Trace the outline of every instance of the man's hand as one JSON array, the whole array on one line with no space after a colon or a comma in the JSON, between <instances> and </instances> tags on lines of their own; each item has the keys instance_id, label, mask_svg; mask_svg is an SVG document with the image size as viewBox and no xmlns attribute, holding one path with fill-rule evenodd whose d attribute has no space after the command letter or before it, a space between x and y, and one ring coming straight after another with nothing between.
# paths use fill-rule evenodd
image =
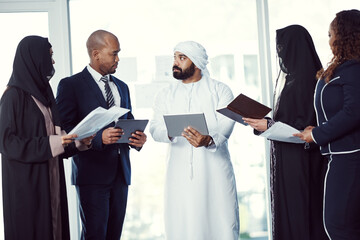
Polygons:
<instances>
[{"instance_id":1,"label":"man's hand","mask_svg":"<svg viewBox=\"0 0 360 240\"><path fill-rule=\"evenodd\" d=\"M190 127L185 128L183 133L182 134L183 138L184 136L190 144L197 148L197 147L208 146L212 138L208 135L203 135L193 128L189 126Z\"/></svg>"},{"instance_id":2,"label":"man's hand","mask_svg":"<svg viewBox=\"0 0 360 240\"><path fill-rule=\"evenodd\" d=\"M103 144L107 145L110 144L116 143L121 137L124 134L122 129L118 128L110 127L106 129L105 129L102 134L102 140Z\"/></svg>"},{"instance_id":3,"label":"man's hand","mask_svg":"<svg viewBox=\"0 0 360 240\"><path fill-rule=\"evenodd\" d=\"M147 138L146 134L140 131L136 131L135 133L132 133L132 138L131 136L129 145L136 147L142 147L145 143L147 139Z\"/></svg>"}]
</instances>

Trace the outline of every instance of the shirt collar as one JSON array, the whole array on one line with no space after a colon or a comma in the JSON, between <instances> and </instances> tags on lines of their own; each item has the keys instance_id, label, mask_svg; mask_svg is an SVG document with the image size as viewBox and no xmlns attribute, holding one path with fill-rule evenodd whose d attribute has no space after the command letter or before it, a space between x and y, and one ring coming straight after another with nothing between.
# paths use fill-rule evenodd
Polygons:
<instances>
[{"instance_id":1,"label":"shirt collar","mask_svg":"<svg viewBox=\"0 0 360 240\"><path fill-rule=\"evenodd\" d=\"M101 81L101 77L103 76L90 66L90 63L87 67L87 69L91 75L94 79L95 80L98 82ZM109 74L107 75L104 76L109 80Z\"/></svg>"}]
</instances>

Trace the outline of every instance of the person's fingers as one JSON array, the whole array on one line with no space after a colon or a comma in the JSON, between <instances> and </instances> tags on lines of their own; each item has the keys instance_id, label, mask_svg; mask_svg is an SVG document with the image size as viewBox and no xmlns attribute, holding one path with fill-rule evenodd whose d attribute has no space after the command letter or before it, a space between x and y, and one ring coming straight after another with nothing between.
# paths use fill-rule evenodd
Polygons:
<instances>
[{"instance_id":1,"label":"person's fingers","mask_svg":"<svg viewBox=\"0 0 360 240\"><path fill-rule=\"evenodd\" d=\"M193 135L189 129L188 128L184 128L184 130L183 130L186 135L188 136Z\"/></svg>"},{"instance_id":2,"label":"person's fingers","mask_svg":"<svg viewBox=\"0 0 360 240\"><path fill-rule=\"evenodd\" d=\"M70 134L65 136L68 136L65 138L72 139L76 138L79 136L76 134Z\"/></svg>"},{"instance_id":3,"label":"person's fingers","mask_svg":"<svg viewBox=\"0 0 360 240\"><path fill-rule=\"evenodd\" d=\"M198 132L193 128L191 127L187 127L186 130L192 135L197 135Z\"/></svg>"}]
</instances>

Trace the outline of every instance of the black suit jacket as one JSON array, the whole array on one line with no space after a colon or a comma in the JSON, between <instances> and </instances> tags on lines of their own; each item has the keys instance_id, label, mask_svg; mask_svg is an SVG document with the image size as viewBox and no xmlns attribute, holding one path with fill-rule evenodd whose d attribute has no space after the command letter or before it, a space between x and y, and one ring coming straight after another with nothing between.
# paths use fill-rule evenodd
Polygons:
<instances>
[{"instance_id":1,"label":"black suit jacket","mask_svg":"<svg viewBox=\"0 0 360 240\"><path fill-rule=\"evenodd\" d=\"M322 154L348 154L360 151L360 113L359 109L360 103L360 62L355 60L348 60L337 68L328 84L327 85L323 79L318 82L315 92L315 107L317 115L318 126L312 130L312 135L315 141L320 147Z\"/></svg>"},{"instance_id":2,"label":"black suit jacket","mask_svg":"<svg viewBox=\"0 0 360 240\"><path fill-rule=\"evenodd\" d=\"M104 145L102 142L102 131L112 125L110 124L98 132L92 142L92 148L84 152L80 152L73 157L72 172L72 182L74 185L93 184L110 184L115 178L117 172L120 171L128 185L130 185L131 173L131 168L129 156L129 150L130 148L128 144L118 144ZM67 132L71 131L77 124L93 110L100 106L107 109L107 104L99 87L87 69L86 67L83 71L72 76L62 79L58 85L57 96L56 100L60 114L62 128ZM120 118L134 119L131 113L131 103L128 86L123 82L113 76L111 76L119 91L121 99L121 107L130 109L130 111ZM118 153L120 149L120 158Z\"/></svg>"}]
</instances>

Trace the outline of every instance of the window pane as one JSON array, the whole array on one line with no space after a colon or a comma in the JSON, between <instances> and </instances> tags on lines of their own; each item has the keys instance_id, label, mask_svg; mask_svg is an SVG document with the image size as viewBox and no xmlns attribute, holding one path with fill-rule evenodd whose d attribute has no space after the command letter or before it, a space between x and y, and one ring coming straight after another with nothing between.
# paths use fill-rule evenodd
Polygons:
<instances>
[{"instance_id":1,"label":"window pane","mask_svg":"<svg viewBox=\"0 0 360 240\"><path fill-rule=\"evenodd\" d=\"M5 88L11 75L12 71L13 62L17 45L22 38L28 35L37 35L45 37L48 37L48 16L47 12L28 12L24 13L0 13L0 32L2 33L2 37L0 39L0 43L3 47L2 52L2 56L0 59L0 66L2 66L0 85L0 90L1 96Z\"/></svg>"},{"instance_id":2,"label":"window pane","mask_svg":"<svg viewBox=\"0 0 360 240\"><path fill-rule=\"evenodd\" d=\"M326 66L330 60L332 55L328 42L328 33L330 22L334 19L337 12L350 9L359 9L360 5L358 0L353 0L341 1L335 0L319 1L305 0L301 1L295 0L278 0L276 1L269 1L270 34L272 42L271 42L273 57L272 67L278 66L275 55L275 46L276 30L292 24L297 24L301 25L307 29L312 37L318 54L323 66Z\"/></svg>"},{"instance_id":3,"label":"window pane","mask_svg":"<svg viewBox=\"0 0 360 240\"><path fill-rule=\"evenodd\" d=\"M141 119L151 118L153 98L158 90L173 80L172 75L173 48L180 41L193 40L202 44L207 50L210 63L208 67L212 77L229 85L236 97L240 92L260 101L261 94L259 77L256 11L256 0L230 0L226 1L208 0L174 2L167 0L104 1L100 5L96 1L82 0L70 1L71 41L74 73L81 71L89 62L85 44L89 34L98 29L105 29L115 34L119 39L121 48L119 65L115 76L125 81L130 86L134 116ZM148 141L141 152L131 152L132 174L132 184L129 189L128 205L122 240L137 239L164 239L163 201L167 145L153 141L147 128ZM241 236L256 239L267 239L267 228L265 194L265 172L264 139L252 135L252 130L237 123L229 142L230 152L237 182L240 213Z\"/></svg>"}]
</instances>

